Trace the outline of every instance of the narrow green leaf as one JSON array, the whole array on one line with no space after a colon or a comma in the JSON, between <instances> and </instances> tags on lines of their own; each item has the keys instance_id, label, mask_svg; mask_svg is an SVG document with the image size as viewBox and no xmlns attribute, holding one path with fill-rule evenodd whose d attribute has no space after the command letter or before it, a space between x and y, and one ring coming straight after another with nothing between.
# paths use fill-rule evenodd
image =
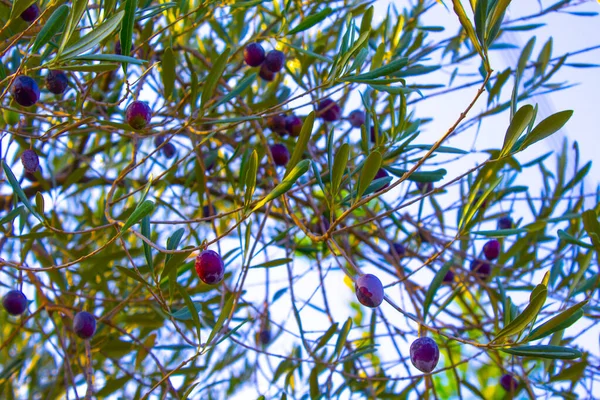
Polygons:
<instances>
[{"instance_id":1,"label":"narrow green leaf","mask_svg":"<svg viewBox=\"0 0 600 400\"><path fill-rule=\"evenodd\" d=\"M589 364L586 359L585 361L579 362L572 365L563 369L560 373L550 378L550 382L565 381L570 381L574 383L582 378Z\"/></svg>"},{"instance_id":2,"label":"narrow green leaf","mask_svg":"<svg viewBox=\"0 0 600 400\"><path fill-rule=\"evenodd\" d=\"M336 357L339 358L344 347L346 343L348 335L352 327L352 319L349 317L344 324L341 329L336 343L335 352Z\"/></svg>"},{"instance_id":3,"label":"narrow green leaf","mask_svg":"<svg viewBox=\"0 0 600 400\"><path fill-rule=\"evenodd\" d=\"M588 303L587 299L563 311L543 324L534 329L524 341L531 341L540 339L560 330L564 329L576 322L583 314L582 308ZM565 322L570 324L565 326Z\"/></svg>"},{"instance_id":4,"label":"narrow green leaf","mask_svg":"<svg viewBox=\"0 0 600 400\"><path fill-rule=\"evenodd\" d=\"M369 84L370 87L377 91L384 92L392 94L405 94L417 91L420 95L420 90L414 88L401 86L390 86L374 84ZM353 80L359 83L362 83L355 80Z\"/></svg>"},{"instance_id":5,"label":"narrow green leaf","mask_svg":"<svg viewBox=\"0 0 600 400\"><path fill-rule=\"evenodd\" d=\"M39 220L42 221L41 217L35 210L29 201L29 200L23 191L9 166L6 164L5 160L2 160L2 166L4 170L9 183L13 190L13 191L21 201L26 208Z\"/></svg>"},{"instance_id":6,"label":"narrow green leaf","mask_svg":"<svg viewBox=\"0 0 600 400\"><path fill-rule=\"evenodd\" d=\"M132 46L133 33L135 21L135 15L138 4L138 0L125 0L124 15L122 21L120 33L121 53L124 55L129 56L131 52ZM127 76L127 66L128 62L126 60L122 65L125 76ZM163 69L164 67L164 57L163 59Z\"/></svg>"},{"instance_id":7,"label":"narrow green leaf","mask_svg":"<svg viewBox=\"0 0 600 400\"><path fill-rule=\"evenodd\" d=\"M62 35L59 47L57 54L57 58L60 58L73 33L76 29L86 9L87 5L87 0L74 0L72 6L67 23Z\"/></svg>"},{"instance_id":8,"label":"narrow green leaf","mask_svg":"<svg viewBox=\"0 0 600 400\"><path fill-rule=\"evenodd\" d=\"M567 184L566 183L563 189L563 193L568 191L574 187L585 178L591 169L592 165L592 164L591 160L589 162L585 164Z\"/></svg>"},{"instance_id":9,"label":"narrow green leaf","mask_svg":"<svg viewBox=\"0 0 600 400\"><path fill-rule=\"evenodd\" d=\"M489 68L487 58L485 55L480 43L479 42L472 24L467 15L462 5L461 0L452 0L454 8L454 11L458 18L462 26L474 47L479 54L487 68Z\"/></svg>"},{"instance_id":10,"label":"narrow green leaf","mask_svg":"<svg viewBox=\"0 0 600 400\"><path fill-rule=\"evenodd\" d=\"M186 250L185 252L172 254L168 261L166 262L160 278L161 283L167 279L170 275L169 274L176 270L185 262L192 252L194 247L192 246L187 246L180 250Z\"/></svg>"},{"instance_id":11,"label":"narrow green leaf","mask_svg":"<svg viewBox=\"0 0 600 400\"><path fill-rule=\"evenodd\" d=\"M280 41L280 43L291 48L292 48L300 53L310 57L313 57L321 61L331 64L334 62L332 59L323 55L315 53L311 51L284 41Z\"/></svg>"},{"instance_id":12,"label":"narrow green leaf","mask_svg":"<svg viewBox=\"0 0 600 400\"><path fill-rule=\"evenodd\" d=\"M90 54L82 55L75 57L73 57L72 60L95 61L102 61L123 63L126 62L131 64L142 65L148 62L146 60L142 60L129 56L120 55L116 54L95 54Z\"/></svg>"},{"instance_id":13,"label":"narrow green leaf","mask_svg":"<svg viewBox=\"0 0 600 400\"><path fill-rule=\"evenodd\" d=\"M443 179L447 172L444 168L432 171L417 171L408 176L406 180L417 182L435 182L439 181ZM393 174L395 176L401 178L409 170L394 168L396 167L386 166L386 170Z\"/></svg>"},{"instance_id":14,"label":"narrow green leaf","mask_svg":"<svg viewBox=\"0 0 600 400\"><path fill-rule=\"evenodd\" d=\"M211 109L215 108L220 105L225 103L238 96L248 88L252 85L256 78L256 73L253 73L238 82L238 84L230 92L218 100Z\"/></svg>"},{"instance_id":15,"label":"narrow green leaf","mask_svg":"<svg viewBox=\"0 0 600 400\"><path fill-rule=\"evenodd\" d=\"M343 358L344 359L339 360L339 363L344 363L358 358L363 356L367 354L373 353L377 351L377 348L373 345L369 345L357 349L352 353Z\"/></svg>"},{"instance_id":16,"label":"narrow green leaf","mask_svg":"<svg viewBox=\"0 0 600 400\"><path fill-rule=\"evenodd\" d=\"M446 262L435 275L432 281L426 294L425 299L423 305L423 320L425 321L427 317L428 312L432 302L437 291L443 282L445 276L452 266L452 262Z\"/></svg>"},{"instance_id":17,"label":"narrow green leaf","mask_svg":"<svg viewBox=\"0 0 600 400\"><path fill-rule=\"evenodd\" d=\"M393 178L389 176L387 177L380 178L372 181L363 194L363 196L367 196L373 193L377 192L386 186L389 185ZM357 192L358 191L354 190L342 200L342 204L348 205L349 201L355 197Z\"/></svg>"},{"instance_id":18,"label":"narrow green leaf","mask_svg":"<svg viewBox=\"0 0 600 400\"><path fill-rule=\"evenodd\" d=\"M211 343L214 338L219 332L223 326L226 320L232 312L234 304L235 296L233 293L230 293L226 296L228 297L222 310L206 342L207 345L211 345Z\"/></svg>"},{"instance_id":19,"label":"narrow green leaf","mask_svg":"<svg viewBox=\"0 0 600 400\"><path fill-rule=\"evenodd\" d=\"M341 181L345 172L348 161L349 153L350 149L348 143L343 143L336 154L333 165L331 183L331 192L334 197L337 195Z\"/></svg>"},{"instance_id":20,"label":"narrow green leaf","mask_svg":"<svg viewBox=\"0 0 600 400\"><path fill-rule=\"evenodd\" d=\"M293 261L293 259L289 258L280 258L282 259L278 259L269 261L249 267L252 268L269 268L287 264Z\"/></svg>"},{"instance_id":21,"label":"narrow green leaf","mask_svg":"<svg viewBox=\"0 0 600 400\"><path fill-rule=\"evenodd\" d=\"M398 71L408 64L408 58L403 57L392 61L388 64L375 69L369 72L353 76L353 79L361 80L368 79L375 79L384 76L388 76Z\"/></svg>"},{"instance_id":22,"label":"narrow green leaf","mask_svg":"<svg viewBox=\"0 0 600 400\"><path fill-rule=\"evenodd\" d=\"M516 112L517 103L518 99L518 91L523 72L531 55L536 39L534 35L528 42L524 47L521 53L518 61L516 70L515 74L513 90L510 102L511 119Z\"/></svg>"},{"instance_id":23,"label":"narrow green leaf","mask_svg":"<svg viewBox=\"0 0 600 400\"><path fill-rule=\"evenodd\" d=\"M201 97L201 109L205 106L214 95L215 90L217 87L218 82L226 68L231 48L227 47L214 63L212 68L205 81Z\"/></svg>"},{"instance_id":24,"label":"narrow green leaf","mask_svg":"<svg viewBox=\"0 0 600 400\"><path fill-rule=\"evenodd\" d=\"M43 216L45 212L45 204L44 199L42 194L38 191L35 196L36 210L37 212L38 210L39 215Z\"/></svg>"},{"instance_id":25,"label":"narrow green leaf","mask_svg":"<svg viewBox=\"0 0 600 400\"><path fill-rule=\"evenodd\" d=\"M90 72L103 72L110 71L114 70L118 68L118 64L112 63L100 63L96 64L89 64L67 65L62 65L56 68L65 71L69 71Z\"/></svg>"},{"instance_id":26,"label":"narrow green leaf","mask_svg":"<svg viewBox=\"0 0 600 400\"><path fill-rule=\"evenodd\" d=\"M136 14L135 20L138 22L154 17L156 15L160 14L169 9L178 7L180 3L174 2L169 2L150 7L145 7L137 12Z\"/></svg>"},{"instance_id":27,"label":"narrow green leaf","mask_svg":"<svg viewBox=\"0 0 600 400\"><path fill-rule=\"evenodd\" d=\"M69 7L65 4L64 4L57 8L46 22L44 26L38 34L37 33L36 39L32 47L31 52L34 53L38 51L42 47L46 44L64 27L67 16L69 12Z\"/></svg>"},{"instance_id":28,"label":"narrow green leaf","mask_svg":"<svg viewBox=\"0 0 600 400\"><path fill-rule=\"evenodd\" d=\"M248 167L246 171L245 188L245 206L247 207L250 203L255 190L258 164L258 156L256 150L253 150L249 160Z\"/></svg>"},{"instance_id":29,"label":"narrow green leaf","mask_svg":"<svg viewBox=\"0 0 600 400\"><path fill-rule=\"evenodd\" d=\"M498 333L493 341L498 341L505 337L517 334L524 330L528 324L536 318L546 300L547 294L547 288L543 285L537 285L535 290L539 291L531 300L529 304L522 313L513 320Z\"/></svg>"},{"instance_id":30,"label":"narrow green leaf","mask_svg":"<svg viewBox=\"0 0 600 400\"><path fill-rule=\"evenodd\" d=\"M370 154L369 154L363 165L359 179L357 188L358 187L356 196L355 201L358 201L362 196L375 177L382 164L382 155L378 151L374 151Z\"/></svg>"},{"instance_id":31,"label":"narrow green leaf","mask_svg":"<svg viewBox=\"0 0 600 400\"><path fill-rule=\"evenodd\" d=\"M141 225L141 234L147 238L151 240L151 235L150 220L149 216L145 216L142 220ZM152 254L151 246L145 242L143 242L144 254L148 266L153 273L154 270Z\"/></svg>"},{"instance_id":32,"label":"narrow green leaf","mask_svg":"<svg viewBox=\"0 0 600 400\"><path fill-rule=\"evenodd\" d=\"M181 228L177 230L167 239L167 244L166 249L169 250L176 250L185 232L185 228ZM164 262L168 264L169 261L172 256L172 254L167 254L167 255Z\"/></svg>"},{"instance_id":33,"label":"narrow green leaf","mask_svg":"<svg viewBox=\"0 0 600 400\"><path fill-rule=\"evenodd\" d=\"M494 83L492 87L489 91L488 106L493 102L495 98L499 97L502 88L507 81L511 74L511 69L507 68L502 72L497 75Z\"/></svg>"},{"instance_id":34,"label":"narrow green leaf","mask_svg":"<svg viewBox=\"0 0 600 400\"><path fill-rule=\"evenodd\" d=\"M198 341L201 342L201 325L197 310L194 304L186 290L180 285L176 283L176 286L186 305L189 311L197 333Z\"/></svg>"},{"instance_id":35,"label":"narrow green leaf","mask_svg":"<svg viewBox=\"0 0 600 400\"><path fill-rule=\"evenodd\" d=\"M121 11L116 14L107 20L91 32L83 37L78 41L64 50L58 58L60 60L66 60L79 55L93 48L114 32L121 22L124 15L124 11Z\"/></svg>"},{"instance_id":36,"label":"narrow green leaf","mask_svg":"<svg viewBox=\"0 0 600 400\"><path fill-rule=\"evenodd\" d=\"M137 223L145 217L151 214L154 210L155 206L154 201L146 200L139 204L127 220L121 230L118 236L120 236L125 232L131 227Z\"/></svg>"},{"instance_id":37,"label":"narrow green leaf","mask_svg":"<svg viewBox=\"0 0 600 400\"><path fill-rule=\"evenodd\" d=\"M542 49L539 54L538 59L536 63L536 76L543 76L546 70L551 57L553 42L552 36L547 41Z\"/></svg>"},{"instance_id":38,"label":"narrow green leaf","mask_svg":"<svg viewBox=\"0 0 600 400\"><path fill-rule=\"evenodd\" d=\"M317 24L322 21L334 11L331 8L327 7L315 14L310 15L302 20L299 24L288 32L287 35L292 35L306 30Z\"/></svg>"},{"instance_id":39,"label":"narrow green leaf","mask_svg":"<svg viewBox=\"0 0 600 400\"><path fill-rule=\"evenodd\" d=\"M461 149L445 146L441 146L436 149L434 153L438 153L459 154L468 154L469 152ZM422 144L417 144L413 145L409 144L405 146L405 150L420 149L420 150L429 151L434 145Z\"/></svg>"},{"instance_id":40,"label":"narrow green leaf","mask_svg":"<svg viewBox=\"0 0 600 400\"><path fill-rule=\"evenodd\" d=\"M319 339L313 350L315 352L327 344L329 341L337 331L338 325L338 323L333 323L330 327Z\"/></svg>"},{"instance_id":41,"label":"narrow green leaf","mask_svg":"<svg viewBox=\"0 0 600 400\"><path fill-rule=\"evenodd\" d=\"M533 346L521 346L499 349L506 353L518 356L548 359L574 359L582 357L582 353L576 349L558 346L544 345L537 345Z\"/></svg>"},{"instance_id":42,"label":"narrow green leaf","mask_svg":"<svg viewBox=\"0 0 600 400\"><path fill-rule=\"evenodd\" d=\"M501 182L502 178L500 177L490 184L487 190L486 189L480 197L476 197L476 191L473 192L471 196L471 201L467 207L465 207L464 213L460 220L459 225L462 229L468 225L471 221L475 215L477 211L486 200L487 198Z\"/></svg>"},{"instance_id":43,"label":"narrow green leaf","mask_svg":"<svg viewBox=\"0 0 600 400\"><path fill-rule=\"evenodd\" d=\"M598 222L598 218L594 210L588 210L582 213L582 219L584 226L584 228L588 234L594 246L600 255L600 243L597 238L600 238L600 223Z\"/></svg>"},{"instance_id":44,"label":"narrow green leaf","mask_svg":"<svg viewBox=\"0 0 600 400\"><path fill-rule=\"evenodd\" d=\"M477 37L481 43L485 43L485 39L486 27L488 11L488 0L479 0L476 4L474 15L475 19L475 28Z\"/></svg>"},{"instance_id":45,"label":"narrow green leaf","mask_svg":"<svg viewBox=\"0 0 600 400\"><path fill-rule=\"evenodd\" d=\"M310 160L303 160L298 163L294 169L285 177L283 181L278 184L268 195L256 204L252 211L253 212L264 206L264 205L285 193L290 190L298 178L304 174L308 169L310 165Z\"/></svg>"},{"instance_id":46,"label":"narrow green leaf","mask_svg":"<svg viewBox=\"0 0 600 400\"><path fill-rule=\"evenodd\" d=\"M240 328L248 322L251 321L251 318L248 318L234 328L229 330L219 339L215 345L216 346L226 340L231 336L237 332Z\"/></svg>"},{"instance_id":47,"label":"narrow green leaf","mask_svg":"<svg viewBox=\"0 0 600 400\"><path fill-rule=\"evenodd\" d=\"M161 74L163 85L165 98L168 99L171 97L173 90L175 81L176 71L176 64L175 57L170 46L164 51L161 63Z\"/></svg>"},{"instance_id":48,"label":"narrow green leaf","mask_svg":"<svg viewBox=\"0 0 600 400\"><path fill-rule=\"evenodd\" d=\"M360 32L361 35L365 33L369 32L372 26L372 21L374 12L374 8L372 5L368 8L367 8L362 17Z\"/></svg>"},{"instance_id":49,"label":"narrow green leaf","mask_svg":"<svg viewBox=\"0 0 600 400\"><path fill-rule=\"evenodd\" d=\"M195 382L197 383L192 384L183 394L181 398L181 400L187 400L187 399L191 393L200 382Z\"/></svg>"},{"instance_id":50,"label":"narrow green leaf","mask_svg":"<svg viewBox=\"0 0 600 400\"><path fill-rule=\"evenodd\" d=\"M575 245L589 249L591 249L594 247L592 245L584 242L575 238L567 233L563 230L559 229L557 232L557 234L559 238L567 243Z\"/></svg>"},{"instance_id":51,"label":"narrow green leaf","mask_svg":"<svg viewBox=\"0 0 600 400\"><path fill-rule=\"evenodd\" d=\"M480 235L488 237L504 237L521 234L522 233L526 233L529 231L526 229L520 228L516 228L514 229L493 230L485 231L471 231L470 233L478 235Z\"/></svg>"},{"instance_id":52,"label":"narrow green leaf","mask_svg":"<svg viewBox=\"0 0 600 400\"><path fill-rule=\"evenodd\" d=\"M531 145L553 134L562 128L571 117L573 113L571 109L553 114L539 123L530 133L525 136L521 144L517 143L518 151L522 151Z\"/></svg>"},{"instance_id":53,"label":"narrow green leaf","mask_svg":"<svg viewBox=\"0 0 600 400\"><path fill-rule=\"evenodd\" d=\"M524 105L516 112L512 119L505 135L503 146L499 156L499 158L509 154L514 145L531 121L534 115L533 108L531 105Z\"/></svg>"},{"instance_id":54,"label":"narrow green leaf","mask_svg":"<svg viewBox=\"0 0 600 400\"><path fill-rule=\"evenodd\" d=\"M305 152L312 133L314 122L315 114L312 110L304 120L299 136L287 166L284 176L288 176L291 172L297 165L303 156L304 152Z\"/></svg>"},{"instance_id":55,"label":"narrow green leaf","mask_svg":"<svg viewBox=\"0 0 600 400\"><path fill-rule=\"evenodd\" d=\"M145 285L148 285L148 282L147 282L139 275L134 271L130 269L120 266L117 265L116 268L119 271L124 275L125 275Z\"/></svg>"},{"instance_id":56,"label":"narrow green leaf","mask_svg":"<svg viewBox=\"0 0 600 400\"><path fill-rule=\"evenodd\" d=\"M23 206L19 206L10 211L7 215L0 219L0 225L2 225L8 222L12 222L18 215L24 211L24 207Z\"/></svg>"},{"instance_id":57,"label":"narrow green leaf","mask_svg":"<svg viewBox=\"0 0 600 400\"><path fill-rule=\"evenodd\" d=\"M312 369L309 376L309 392L311 400L318 400L321 394L321 390L319 386L318 378L320 370L318 364L315 364Z\"/></svg>"}]
</instances>

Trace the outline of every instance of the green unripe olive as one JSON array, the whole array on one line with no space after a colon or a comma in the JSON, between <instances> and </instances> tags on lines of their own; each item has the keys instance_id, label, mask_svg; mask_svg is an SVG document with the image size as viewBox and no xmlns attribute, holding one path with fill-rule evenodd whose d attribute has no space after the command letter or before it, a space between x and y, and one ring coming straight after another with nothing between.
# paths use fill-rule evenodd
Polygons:
<instances>
[{"instance_id":1,"label":"green unripe olive","mask_svg":"<svg viewBox=\"0 0 600 400\"><path fill-rule=\"evenodd\" d=\"M20 120L19 115L17 112L11 110L5 109L3 109L3 116L4 122L8 125L12 126L17 124Z\"/></svg>"}]
</instances>

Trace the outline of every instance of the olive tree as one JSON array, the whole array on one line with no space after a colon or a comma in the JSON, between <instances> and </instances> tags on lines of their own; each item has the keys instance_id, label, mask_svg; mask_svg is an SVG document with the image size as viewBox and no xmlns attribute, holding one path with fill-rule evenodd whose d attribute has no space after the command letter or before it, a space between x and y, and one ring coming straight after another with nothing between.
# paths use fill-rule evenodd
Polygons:
<instances>
[{"instance_id":1,"label":"olive tree","mask_svg":"<svg viewBox=\"0 0 600 400\"><path fill-rule=\"evenodd\" d=\"M577 144L565 140L562 151L549 151L542 141L568 124L572 109L541 115L535 101L552 91L566 96L572 83L555 78L560 70L589 67L575 57L596 48L574 48L567 54L554 53L552 39L536 46L534 32L552 15L570 13L570 21L597 16L580 10L582 0L540 1L536 13L513 17L521 5L507 0L418 0L386 3L354 1L156 1L146 0L64 1L0 0L0 106L1 110L0 258L0 397L6 399L121 399L480 398L593 397L597 390L599 355L593 345L598 339L598 255L600 243L598 192L585 180L592 164L580 160ZM515 50L510 31L529 37L514 65L499 66L496 55ZM476 146L490 129L504 134L491 148ZM451 107L433 112L427 106L442 96ZM436 27L429 24L432 11L445 15ZM433 128L439 120L450 121L444 129Z\"/></svg>"}]
</instances>

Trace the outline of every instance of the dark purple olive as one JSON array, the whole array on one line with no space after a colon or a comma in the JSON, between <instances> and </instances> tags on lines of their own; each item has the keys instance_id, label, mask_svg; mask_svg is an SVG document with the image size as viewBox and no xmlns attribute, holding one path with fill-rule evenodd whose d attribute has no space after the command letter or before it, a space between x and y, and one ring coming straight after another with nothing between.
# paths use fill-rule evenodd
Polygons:
<instances>
[{"instance_id":1,"label":"dark purple olive","mask_svg":"<svg viewBox=\"0 0 600 400\"><path fill-rule=\"evenodd\" d=\"M39 6L35 3L29 7L22 12L20 16L24 21L31 23L35 21L39 16L40 15L40 11Z\"/></svg>"},{"instance_id":2,"label":"dark purple olive","mask_svg":"<svg viewBox=\"0 0 600 400\"><path fill-rule=\"evenodd\" d=\"M341 107L333 100L328 98L321 101L318 106L319 116L324 120L328 122L333 122L339 120L341 117Z\"/></svg>"},{"instance_id":3,"label":"dark purple olive","mask_svg":"<svg viewBox=\"0 0 600 400\"><path fill-rule=\"evenodd\" d=\"M365 124L366 118L366 113L360 110L353 110L348 116L348 120L352 126L352 127L356 128L360 128L361 126Z\"/></svg>"},{"instance_id":4,"label":"dark purple olive","mask_svg":"<svg viewBox=\"0 0 600 400\"><path fill-rule=\"evenodd\" d=\"M274 80L276 74L267 68L265 63L263 63L260 68L259 75L263 80L270 82Z\"/></svg>"},{"instance_id":5,"label":"dark purple olive","mask_svg":"<svg viewBox=\"0 0 600 400\"><path fill-rule=\"evenodd\" d=\"M94 336L96 329L96 321L95 317L91 314L85 311L81 311L74 316L73 323L73 330L80 338L85 339L89 339Z\"/></svg>"},{"instance_id":6,"label":"dark purple olive","mask_svg":"<svg viewBox=\"0 0 600 400\"><path fill-rule=\"evenodd\" d=\"M448 270L443 279L443 283L452 283L454 280L455 275L453 271L451 270L452 269Z\"/></svg>"},{"instance_id":7,"label":"dark purple olive","mask_svg":"<svg viewBox=\"0 0 600 400\"><path fill-rule=\"evenodd\" d=\"M504 390L508 392L515 392L519 384L517 380L513 375L509 374L504 374L500 379L500 383Z\"/></svg>"},{"instance_id":8,"label":"dark purple olive","mask_svg":"<svg viewBox=\"0 0 600 400\"><path fill-rule=\"evenodd\" d=\"M513 222L512 218L508 217L503 217L499 219L497 225L499 230L512 229L513 227Z\"/></svg>"},{"instance_id":9,"label":"dark purple olive","mask_svg":"<svg viewBox=\"0 0 600 400\"><path fill-rule=\"evenodd\" d=\"M27 299L25 295L21 291L17 290L11 290L3 297L2 304L7 313L14 316L21 315L26 310L27 306Z\"/></svg>"},{"instance_id":10,"label":"dark purple olive","mask_svg":"<svg viewBox=\"0 0 600 400\"><path fill-rule=\"evenodd\" d=\"M275 144L269 147L274 161L276 166L284 166L289 162L290 154L286 146L282 144Z\"/></svg>"},{"instance_id":11,"label":"dark purple olive","mask_svg":"<svg viewBox=\"0 0 600 400\"><path fill-rule=\"evenodd\" d=\"M476 276L482 280L486 280L490 275L491 271L491 267L489 263L485 261L477 259L472 261L470 268L471 270L475 275Z\"/></svg>"},{"instance_id":12,"label":"dark purple olive","mask_svg":"<svg viewBox=\"0 0 600 400\"><path fill-rule=\"evenodd\" d=\"M150 107L147 102L139 101L134 101L127 107L126 112L126 119L129 125L133 128L138 130L145 128L149 124L152 117L152 111Z\"/></svg>"},{"instance_id":13,"label":"dark purple olive","mask_svg":"<svg viewBox=\"0 0 600 400\"><path fill-rule=\"evenodd\" d=\"M51 92L57 95L62 94L67 90L68 86L68 79L66 75L63 71L57 70L50 70L46 76L45 80L47 89Z\"/></svg>"},{"instance_id":14,"label":"dark purple olive","mask_svg":"<svg viewBox=\"0 0 600 400\"><path fill-rule=\"evenodd\" d=\"M24 107L29 107L35 104L39 100L40 94L39 88L36 82L33 78L24 75L20 75L14 79L13 83L11 87L11 94L15 101L20 105Z\"/></svg>"},{"instance_id":15,"label":"dark purple olive","mask_svg":"<svg viewBox=\"0 0 600 400\"><path fill-rule=\"evenodd\" d=\"M375 127L373 126L371 126L370 131L370 139L371 143L375 143L376 141L376 136Z\"/></svg>"},{"instance_id":16,"label":"dark purple olive","mask_svg":"<svg viewBox=\"0 0 600 400\"><path fill-rule=\"evenodd\" d=\"M265 60L265 50L260 44L256 43L249 43L244 49L244 59L247 65L254 67L260 66Z\"/></svg>"},{"instance_id":17,"label":"dark purple olive","mask_svg":"<svg viewBox=\"0 0 600 400\"><path fill-rule=\"evenodd\" d=\"M171 142L167 142L162 148L162 152L165 157L165 158L170 159L174 158L176 156L177 152L175 145Z\"/></svg>"},{"instance_id":18,"label":"dark purple olive","mask_svg":"<svg viewBox=\"0 0 600 400\"><path fill-rule=\"evenodd\" d=\"M204 250L196 257L195 264L195 269L200 279L205 283L211 285L215 285L221 282L224 276L224 264L219 254L211 250Z\"/></svg>"},{"instance_id":19,"label":"dark purple olive","mask_svg":"<svg viewBox=\"0 0 600 400\"><path fill-rule=\"evenodd\" d=\"M405 247L400 243L398 242L393 242L388 251L389 254L393 256L394 256L393 250L399 257L403 257L405 255L406 251Z\"/></svg>"},{"instance_id":20,"label":"dark purple olive","mask_svg":"<svg viewBox=\"0 0 600 400\"><path fill-rule=\"evenodd\" d=\"M361 276L356 280L355 291L358 301L363 305L372 308L376 308L383 302L384 296L384 290L381 282L377 276L370 274L366 274Z\"/></svg>"},{"instance_id":21,"label":"dark purple olive","mask_svg":"<svg viewBox=\"0 0 600 400\"><path fill-rule=\"evenodd\" d=\"M39 166L39 158L36 152L31 149L27 149L22 153L21 157L21 161L24 169L26 173L34 174L38 170Z\"/></svg>"},{"instance_id":22,"label":"dark purple olive","mask_svg":"<svg viewBox=\"0 0 600 400\"><path fill-rule=\"evenodd\" d=\"M283 68L285 61L285 56L283 52L277 50L273 50L266 54L264 61L265 67L270 71L274 73L278 72Z\"/></svg>"},{"instance_id":23,"label":"dark purple olive","mask_svg":"<svg viewBox=\"0 0 600 400\"><path fill-rule=\"evenodd\" d=\"M162 147L161 148L162 154L168 159L174 158L177 153L176 148L174 144L170 142L168 142ZM156 136L154 142L156 147L158 148L164 142L164 138L161 136Z\"/></svg>"},{"instance_id":24,"label":"dark purple olive","mask_svg":"<svg viewBox=\"0 0 600 400\"><path fill-rule=\"evenodd\" d=\"M295 115L291 115L286 117L285 118L285 129L290 135L294 137L298 137L300 134L303 124L302 120L297 116Z\"/></svg>"},{"instance_id":25,"label":"dark purple olive","mask_svg":"<svg viewBox=\"0 0 600 400\"><path fill-rule=\"evenodd\" d=\"M203 218L208 218L216 215L217 213L216 209L213 203L211 206L207 205L203 206Z\"/></svg>"},{"instance_id":26,"label":"dark purple olive","mask_svg":"<svg viewBox=\"0 0 600 400\"><path fill-rule=\"evenodd\" d=\"M262 345L266 345L270 343L271 339L271 333L268 329L264 329L259 332L259 340Z\"/></svg>"},{"instance_id":27,"label":"dark purple olive","mask_svg":"<svg viewBox=\"0 0 600 400\"><path fill-rule=\"evenodd\" d=\"M494 239L489 241L484 245L483 250L484 255L488 260L492 260L497 259L500 253L500 243L498 240Z\"/></svg>"},{"instance_id":28,"label":"dark purple olive","mask_svg":"<svg viewBox=\"0 0 600 400\"><path fill-rule=\"evenodd\" d=\"M286 117L283 115L276 115L269 117L267 120L267 126L271 131L283 136L288 133L288 132L286 128Z\"/></svg>"},{"instance_id":29,"label":"dark purple olive","mask_svg":"<svg viewBox=\"0 0 600 400\"><path fill-rule=\"evenodd\" d=\"M415 340L410 347L410 356L412 364L421 371L425 373L429 373L433 371L439 360L439 350L438 346L434 340L428 337L422 337Z\"/></svg>"}]
</instances>

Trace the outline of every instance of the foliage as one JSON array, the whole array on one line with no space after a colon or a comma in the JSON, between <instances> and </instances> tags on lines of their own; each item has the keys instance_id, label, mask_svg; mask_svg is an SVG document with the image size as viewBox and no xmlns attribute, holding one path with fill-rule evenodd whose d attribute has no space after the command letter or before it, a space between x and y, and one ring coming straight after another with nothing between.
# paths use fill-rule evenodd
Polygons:
<instances>
[{"instance_id":1,"label":"foliage","mask_svg":"<svg viewBox=\"0 0 600 400\"><path fill-rule=\"evenodd\" d=\"M564 110L541 119L533 97L569 88L569 83L556 81L557 72L570 67L592 67L553 53L551 39L534 55L535 35L523 48L516 66L497 72L489 54L515 47L505 39L507 31L535 31L554 12L576 12L580 2L567 0L545 5L538 14L510 20L508 0L448 1L423 0L390 5L381 19L370 2L226 1L39 1L41 16L30 25L19 17L33 0L0 0L1 186L0 292L20 287L31 302L25 314L16 318L0 312L0 398L115 398L314 398L504 398L498 379L507 372L519 379L518 397L590 395L600 357L574 341L598 326L599 193L587 193L583 184L591 164L580 165L577 145L541 155L542 141L566 125L573 111ZM20 73L33 77L41 85L49 69L67 71L70 88L63 96L43 91L39 104L24 109L11 99L10 84ZM465 92L470 97L449 128L432 143L422 141L431 119L419 116L417 108L437 97ZM244 45L254 42L285 52L285 68L270 83L243 62ZM501 148L480 152L476 165L467 166L476 152L459 139L501 115L507 131ZM431 374L422 374L407 362L410 343L421 335L430 335L440 347L440 362ZM378 275L387 290L384 304L372 310L357 303L352 282L365 271ZM219 252L225 263L225 280L217 286L205 285L194 273L194 257L206 247ZM486 281L468 269L488 238L499 238L503 249ZM364 126L353 130L346 119L326 123L318 106L324 98L336 99L346 117L355 107L367 112ZM149 127L135 131L125 121L124 109L134 100L148 101L154 113ZM300 136L281 136L267 128L269 117L297 113L304 120ZM97 316L97 332L89 342L77 337L72 327L74 315L83 309ZM30 147L40 156L42 169L26 179L18 157ZM275 167L268 145L283 142L292 154L286 169ZM443 8L449 25L460 29L424 25L429 12ZM510 215L516 223L509 229L496 229L496 220ZM539 193L522 182L533 177L543 184ZM167 145L175 145L177 156L167 158ZM450 269L455 275L451 285L442 281ZM407 253L387 250L401 242ZM441 82L439 71L449 72L449 82ZM381 166L390 177L376 175Z\"/></svg>"}]
</instances>

